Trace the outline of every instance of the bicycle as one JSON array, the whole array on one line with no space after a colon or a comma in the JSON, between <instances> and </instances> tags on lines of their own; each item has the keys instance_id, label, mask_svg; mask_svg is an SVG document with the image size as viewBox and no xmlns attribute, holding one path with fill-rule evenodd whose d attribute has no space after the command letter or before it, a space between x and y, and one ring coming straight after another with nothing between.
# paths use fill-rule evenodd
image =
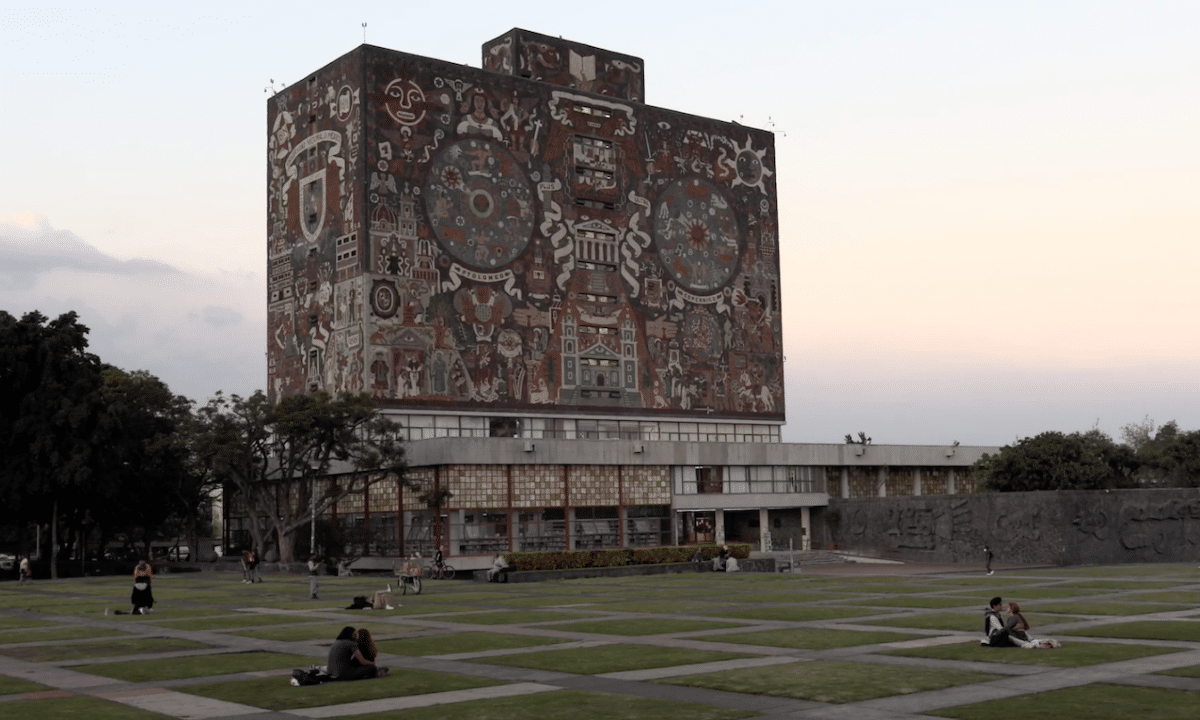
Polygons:
<instances>
[{"instance_id":1,"label":"bicycle","mask_svg":"<svg viewBox=\"0 0 1200 720\"><path fill-rule=\"evenodd\" d=\"M423 569L423 576L433 579L454 579L456 571L452 566L445 563L438 565L432 565L428 566Z\"/></svg>"}]
</instances>

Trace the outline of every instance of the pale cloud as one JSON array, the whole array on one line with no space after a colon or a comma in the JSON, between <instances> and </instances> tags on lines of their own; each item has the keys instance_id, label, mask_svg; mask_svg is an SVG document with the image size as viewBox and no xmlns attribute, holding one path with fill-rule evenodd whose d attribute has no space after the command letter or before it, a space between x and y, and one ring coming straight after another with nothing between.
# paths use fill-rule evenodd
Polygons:
<instances>
[{"instance_id":1,"label":"pale cloud","mask_svg":"<svg viewBox=\"0 0 1200 720\"><path fill-rule=\"evenodd\" d=\"M144 369L166 381L174 391L202 402L217 390L245 395L265 385L263 277L256 273L188 270L145 258L119 259L107 254L67 230L53 228L47 219L25 215L0 219L0 308L17 317L35 309L50 317L75 310L89 330L90 349L104 361L127 370Z\"/></svg>"}]
</instances>

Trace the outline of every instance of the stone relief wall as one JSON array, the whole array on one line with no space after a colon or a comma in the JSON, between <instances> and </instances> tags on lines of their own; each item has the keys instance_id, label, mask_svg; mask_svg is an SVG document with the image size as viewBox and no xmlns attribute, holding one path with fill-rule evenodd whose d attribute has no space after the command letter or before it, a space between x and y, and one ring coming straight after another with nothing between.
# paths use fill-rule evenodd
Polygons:
<instances>
[{"instance_id":1,"label":"stone relief wall","mask_svg":"<svg viewBox=\"0 0 1200 720\"><path fill-rule=\"evenodd\" d=\"M1068 565L1149 562L1194 562L1200 549L1200 493L1193 489L1120 490L1116 491L996 493L885 498L858 500L831 499L829 507L813 514L815 538L839 549L856 550L904 561L983 564L983 545L992 548L996 564L1037 564Z\"/></svg>"}]
</instances>

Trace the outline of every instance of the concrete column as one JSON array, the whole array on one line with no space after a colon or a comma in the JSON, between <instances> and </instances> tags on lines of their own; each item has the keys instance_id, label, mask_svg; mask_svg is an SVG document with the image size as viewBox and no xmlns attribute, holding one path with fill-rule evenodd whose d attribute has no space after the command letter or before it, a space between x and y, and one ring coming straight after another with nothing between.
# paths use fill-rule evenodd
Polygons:
<instances>
[{"instance_id":1,"label":"concrete column","mask_svg":"<svg viewBox=\"0 0 1200 720\"><path fill-rule=\"evenodd\" d=\"M849 472L847 467L842 467L840 473L840 497L847 500L850 496L849 483Z\"/></svg>"},{"instance_id":2,"label":"concrete column","mask_svg":"<svg viewBox=\"0 0 1200 720\"><path fill-rule=\"evenodd\" d=\"M920 468L914 469L913 490L913 496L922 496L922 476Z\"/></svg>"},{"instance_id":3,"label":"concrete column","mask_svg":"<svg viewBox=\"0 0 1200 720\"><path fill-rule=\"evenodd\" d=\"M771 543L771 531L769 517L769 511L765 508L759 510L760 533L760 549L765 552L769 552L772 548Z\"/></svg>"},{"instance_id":4,"label":"concrete column","mask_svg":"<svg viewBox=\"0 0 1200 720\"><path fill-rule=\"evenodd\" d=\"M887 479L887 468L885 466L879 468L877 475L877 496L882 498L887 497L886 481Z\"/></svg>"},{"instance_id":5,"label":"concrete column","mask_svg":"<svg viewBox=\"0 0 1200 720\"><path fill-rule=\"evenodd\" d=\"M809 506L801 508L801 521L803 533L801 549L806 551L810 549L811 545L811 519Z\"/></svg>"},{"instance_id":6,"label":"concrete column","mask_svg":"<svg viewBox=\"0 0 1200 720\"><path fill-rule=\"evenodd\" d=\"M957 494L957 478L954 469L950 469L948 473L947 484L947 494Z\"/></svg>"},{"instance_id":7,"label":"concrete column","mask_svg":"<svg viewBox=\"0 0 1200 720\"><path fill-rule=\"evenodd\" d=\"M724 513L723 509L715 509L715 517L714 530L717 545L725 545Z\"/></svg>"}]
</instances>

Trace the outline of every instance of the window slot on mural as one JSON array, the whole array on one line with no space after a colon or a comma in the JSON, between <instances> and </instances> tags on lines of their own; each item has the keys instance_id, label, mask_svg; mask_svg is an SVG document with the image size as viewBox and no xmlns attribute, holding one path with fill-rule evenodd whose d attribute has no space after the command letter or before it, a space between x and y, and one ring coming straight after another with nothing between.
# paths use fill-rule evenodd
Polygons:
<instances>
[{"instance_id":1,"label":"window slot on mural","mask_svg":"<svg viewBox=\"0 0 1200 720\"><path fill-rule=\"evenodd\" d=\"M600 295L586 293L582 293L579 295L579 299L600 304L616 304L617 298L612 296Z\"/></svg>"},{"instance_id":2,"label":"window slot on mural","mask_svg":"<svg viewBox=\"0 0 1200 720\"><path fill-rule=\"evenodd\" d=\"M577 206L591 209L596 209L613 210L616 203L585 198L576 198L575 203Z\"/></svg>"},{"instance_id":3,"label":"window slot on mural","mask_svg":"<svg viewBox=\"0 0 1200 720\"><path fill-rule=\"evenodd\" d=\"M579 334L613 335L617 335L617 329L615 328L584 325L579 325Z\"/></svg>"},{"instance_id":4,"label":"window slot on mural","mask_svg":"<svg viewBox=\"0 0 1200 720\"><path fill-rule=\"evenodd\" d=\"M575 233L575 250L577 259L584 262L597 263L614 266L619 262L617 238L614 233L596 230L584 229L577 229Z\"/></svg>"},{"instance_id":5,"label":"window slot on mural","mask_svg":"<svg viewBox=\"0 0 1200 720\"><path fill-rule=\"evenodd\" d=\"M576 104L572 107L574 111L581 114L599 118L612 118L612 111L604 108L580 104Z\"/></svg>"},{"instance_id":6,"label":"window slot on mural","mask_svg":"<svg viewBox=\"0 0 1200 720\"><path fill-rule=\"evenodd\" d=\"M597 190L609 190L616 187L616 177L614 172L603 170L599 170L583 167L576 167L576 184L587 186Z\"/></svg>"}]
</instances>

